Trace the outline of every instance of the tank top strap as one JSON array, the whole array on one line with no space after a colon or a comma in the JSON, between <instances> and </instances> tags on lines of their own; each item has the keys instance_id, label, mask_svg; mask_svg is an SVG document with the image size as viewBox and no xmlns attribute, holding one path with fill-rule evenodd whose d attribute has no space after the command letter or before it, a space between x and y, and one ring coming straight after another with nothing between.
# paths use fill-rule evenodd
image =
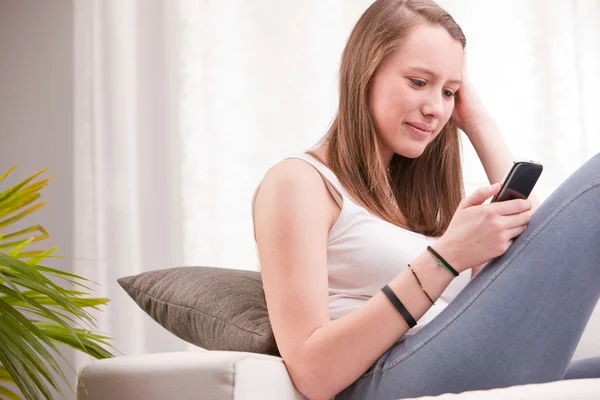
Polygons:
<instances>
[{"instance_id":1,"label":"tank top strap","mask_svg":"<svg viewBox=\"0 0 600 400\"><path fill-rule=\"evenodd\" d=\"M343 200L349 197L335 174L326 166L316 158L306 153L293 153L285 158L299 158L311 164L322 176L326 185L339 206L342 208Z\"/></svg>"}]
</instances>

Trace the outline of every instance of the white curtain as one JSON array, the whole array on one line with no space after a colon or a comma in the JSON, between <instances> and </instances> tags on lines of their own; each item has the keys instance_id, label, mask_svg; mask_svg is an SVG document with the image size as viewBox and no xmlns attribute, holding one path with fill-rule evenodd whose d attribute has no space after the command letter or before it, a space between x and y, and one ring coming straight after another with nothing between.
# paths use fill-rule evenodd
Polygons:
<instances>
[{"instance_id":1,"label":"white curtain","mask_svg":"<svg viewBox=\"0 0 600 400\"><path fill-rule=\"evenodd\" d=\"M117 278L145 271L183 265L204 265L253 270L256 264L250 209L251 195L268 168L288 154L310 148L325 132L336 110L338 61L353 24L372 1L364 0L251 1L145 0L80 0L75 2L76 77L75 164L75 256L85 259L76 262L74 271L102 284L97 293L113 300L103 313L98 313L99 329L115 338L114 345L125 355L177 350L194 350L147 317L115 282ZM546 167L536 191L541 199L587 159L600 150L600 131L597 116L600 106L600 2L588 0L517 0L498 2L471 0L440 1L463 27L468 40L468 63L472 80L516 157L539 159ZM467 138L463 136L463 161L467 190L486 184L485 173ZM81 357L78 365L91 361Z\"/></svg>"}]
</instances>

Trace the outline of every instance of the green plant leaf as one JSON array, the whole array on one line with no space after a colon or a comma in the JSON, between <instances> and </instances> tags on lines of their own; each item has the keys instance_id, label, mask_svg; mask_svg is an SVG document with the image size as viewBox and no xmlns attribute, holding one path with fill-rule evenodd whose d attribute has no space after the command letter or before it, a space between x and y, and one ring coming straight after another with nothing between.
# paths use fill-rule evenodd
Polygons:
<instances>
[{"instance_id":1,"label":"green plant leaf","mask_svg":"<svg viewBox=\"0 0 600 400\"><path fill-rule=\"evenodd\" d=\"M117 350L109 343L110 337L93 332L95 319L88 310L107 305L108 299L87 296L93 291L85 283L96 284L80 276L40 264L44 259L65 257L52 255L58 247L47 250L27 250L31 243L48 239L51 235L40 225L32 225L12 233L0 232L0 382L15 383L26 400L51 399L50 387L60 391L57 380L64 381L73 393L72 388L58 362L58 357L68 362L58 349L57 342L98 358L114 357L110 349ZM53 178L33 181L47 169L43 169L28 178L0 193L0 231L40 209L46 204L38 201L41 197L40 192ZM0 385L0 398L12 400L22 398L7 387ZM16 166L0 176L0 182L9 176ZM81 328L82 324L87 325L87 329Z\"/></svg>"},{"instance_id":2,"label":"green plant leaf","mask_svg":"<svg viewBox=\"0 0 600 400\"><path fill-rule=\"evenodd\" d=\"M39 304L46 306L52 307L55 314L73 324L78 324L79 320L68 313L66 314L59 310L53 309L58 306L51 298L33 291L22 292L23 296L29 297L35 300ZM108 303L108 299L104 298L76 297L75 296L70 299L77 306L83 308L91 308L99 311L99 306L104 305ZM45 314L41 312L36 308L32 306L24 300L7 296L0 296L1 299L11 306L23 310L23 311L33 313L43 318ZM91 328L94 327L95 318L92 315L92 322L86 321L82 321ZM84 293L82 292L68 291L71 293Z\"/></svg>"},{"instance_id":3,"label":"green plant leaf","mask_svg":"<svg viewBox=\"0 0 600 400\"><path fill-rule=\"evenodd\" d=\"M6 369L1 365L0 366L0 381L5 380L3 381L8 381L12 382L12 380L10 377L10 375Z\"/></svg>"},{"instance_id":4,"label":"green plant leaf","mask_svg":"<svg viewBox=\"0 0 600 400\"><path fill-rule=\"evenodd\" d=\"M22 258L35 257L45 252L42 250L28 250L30 251L20 253L18 257L16 258ZM51 257L54 258L62 258L60 257Z\"/></svg>"},{"instance_id":5,"label":"green plant leaf","mask_svg":"<svg viewBox=\"0 0 600 400\"><path fill-rule=\"evenodd\" d=\"M38 200L42 194L34 192L26 195L19 193L17 195L7 199L0 205L0 218L3 218L33 203Z\"/></svg>"},{"instance_id":6,"label":"green plant leaf","mask_svg":"<svg viewBox=\"0 0 600 400\"><path fill-rule=\"evenodd\" d=\"M16 277L12 277L11 280L19 284L19 285L28 287L31 289L37 290L45 294L56 302L58 307L72 314L89 322L92 322L91 317L86 311L73 305L68 299L50 290L43 286L32 283L33 282L23 281ZM58 323L63 326L68 330L72 329L64 320L57 316L57 313L52 311L31 298L25 297L20 294L18 295L29 305L42 312L45 318ZM0 285L0 292L9 295L16 295L13 290ZM71 332L73 336L75 336L74 332Z\"/></svg>"},{"instance_id":7,"label":"green plant leaf","mask_svg":"<svg viewBox=\"0 0 600 400\"><path fill-rule=\"evenodd\" d=\"M0 177L0 183L3 180L18 167L18 164L17 164L12 167L6 172L2 175Z\"/></svg>"},{"instance_id":8,"label":"green plant leaf","mask_svg":"<svg viewBox=\"0 0 600 400\"><path fill-rule=\"evenodd\" d=\"M12 326L14 330L14 333L21 333L19 337L26 340L29 339L29 345L35 349L41 356L49 356L48 351L36 340L34 340L34 335L36 336L53 350L58 353L58 350L41 329L40 331L34 323L26 318L3 301L0 301L0 310L2 314L3 321L6 326Z\"/></svg>"},{"instance_id":9,"label":"green plant leaf","mask_svg":"<svg viewBox=\"0 0 600 400\"><path fill-rule=\"evenodd\" d=\"M80 281L88 282L93 284L98 285L97 283L74 274L62 271L48 267L39 265L35 265L31 264L36 270L64 279L73 285L81 287L91 291L93 290L91 288L81 283ZM73 279L66 279L71 278ZM29 263L29 261L26 262Z\"/></svg>"},{"instance_id":10,"label":"green plant leaf","mask_svg":"<svg viewBox=\"0 0 600 400\"><path fill-rule=\"evenodd\" d=\"M37 394L38 392L34 384L28 380L28 373L22 365L18 357L15 357L12 351L8 349L9 350L0 352L0 362L6 369L17 386L26 398L31 399L37 399Z\"/></svg>"},{"instance_id":11,"label":"green plant leaf","mask_svg":"<svg viewBox=\"0 0 600 400\"><path fill-rule=\"evenodd\" d=\"M7 219L0 221L0 229L1 229L18 221L30 214L45 206L45 202L41 202L34 205L28 208L16 215Z\"/></svg>"},{"instance_id":12,"label":"green plant leaf","mask_svg":"<svg viewBox=\"0 0 600 400\"><path fill-rule=\"evenodd\" d=\"M89 294L88 293L71 290L65 291L69 297L71 302L77 306L82 308L89 307L91 308L107 304L110 299L104 298L81 297ZM57 305L54 301L46 295L38 293L34 291L21 291L23 295L36 300L39 304L46 305ZM17 299L9 298L10 299L3 299L12 306L25 306L25 302Z\"/></svg>"},{"instance_id":13,"label":"green plant leaf","mask_svg":"<svg viewBox=\"0 0 600 400\"><path fill-rule=\"evenodd\" d=\"M43 364L38 370L26 356L22 345L14 342L15 338L12 334L8 336L5 332L4 325L0 324L0 343L7 344L0 353L0 362L7 367L7 371L17 370L19 374L11 373L15 383L27 398L32 399L38 399L40 391L47 399L50 399L50 394L45 384L41 381L39 376L47 373L47 369Z\"/></svg>"},{"instance_id":14,"label":"green plant leaf","mask_svg":"<svg viewBox=\"0 0 600 400\"><path fill-rule=\"evenodd\" d=\"M21 279L21 277L12 275L9 280L6 272L3 274L6 281L16 283L21 286L29 288L45 294L56 302L57 306L72 314L93 324L92 316L83 309L77 307L70 302L66 296L61 295L61 292L65 290L61 288L59 292L51 290L45 286L29 281ZM43 313L44 317L61 325L71 332L72 336L77 338L71 327L62 319L58 317L56 312L53 312L30 298L25 297L20 293L4 286L0 285L0 292L9 295L18 296L31 306L36 308ZM0 254L1 259L2 254Z\"/></svg>"},{"instance_id":15,"label":"green plant leaf","mask_svg":"<svg viewBox=\"0 0 600 400\"><path fill-rule=\"evenodd\" d=\"M4 275L4 279L14 284L34 290L45 295L49 298L54 301L56 307L62 308L64 310L73 314L77 317L90 321L91 315L83 309L78 307L70 301L69 297L64 295L64 289L57 291L52 288L30 281L28 281L19 276L10 275L7 273L0 274L0 276ZM44 307L32 298L24 297L20 299L45 312L45 307Z\"/></svg>"},{"instance_id":16,"label":"green plant leaf","mask_svg":"<svg viewBox=\"0 0 600 400\"><path fill-rule=\"evenodd\" d=\"M8 235L3 236L3 241L16 237L21 236L27 233L39 232L42 235L33 236L32 242L38 242L46 239L50 237L46 230L40 225L36 225ZM23 243L23 240L17 240L12 242L8 242L0 244L0 250L12 248ZM43 251L33 251L37 254L43 254Z\"/></svg>"},{"instance_id":17,"label":"green plant leaf","mask_svg":"<svg viewBox=\"0 0 600 400\"><path fill-rule=\"evenodd\" d=\"M27 184L47 170L47 168L43 168L43 169L39 171L33 175L19 183L9 188L0 194L0 205L8 198L17 192L22 188L26 186ZM14 170L14 166L12 169L8 171L5 175L6 175ZM4 175L0 180L4 179Z\"/></svg>"},{"instance_id":18,"label":"green plant leaf","mask_svg":"<svg viewBox=\"0 0 600 400\"><path fill-rule=\"evenodd\" d=\"M5 387L1 386L0 387L0 396L5 396L2 398L6 398L8 400L22 400L22 398L12 391Z\"/></svg>"},{"instance_id":19,"label":"green plant leaf","mask_svg":"<svg viewBox=\"0 0 600 400\"><path fill-rule=\"evenodd\" d=\"M28 198L35 194L39 194L39 191L48 185L48 183L54 178L48 178L34 183L32 183L26 186L13 193L8 197L0 203L0 210L2 210L14 207L16 203L17 204L23 201L23 199Z\"/></svg>"},{"instance_id":20,"label":"green plant leaf","mask_svg":"<svg viewBox=\"0 0 600 400\"><path fill-rule=\"evenodd\" d=\"M52 382L51 376L37 364L30 354L25 351L23 351L15 358L23 362L22 367L25 371L28 371L28 379L33 381L38 386L42 384L41 381L33 376L31 371L37 371L43 375L50 382ZM61 326L73 336L75 342L80 342L78 348L87 348L81 342L81 341L74 332L74 330L54 314L46 312L43 312L43 316L57 322ZM55 348L49 340L44 334L40 334L40 330L31 329L39 337L62 357L56 350ZM18 337L19 335L27 337L26 331L20 330L12 324L7 326L12 326L14 330L19 333L12 333L9 337L16 335ZM0 343L5 342L9 342L11 341L6 339L6 335L2 335L5 330L1 325L0 327ZM28 389L20 387L24 382L15 381L24 394ZM10 289L0 287L0 291L10 292ZM19 347L11 346L13 347L8 349L14 351ZM43 307L37 305L37 308L44 311ZM34 301L28 298L28 303L32 303ZM44 392L44 388L39 387L40 391ZM0 313L1 316L4 313ZM2 318L6 321L6 318ZM3 361L1 357L0 361ZM5 336L5 338L1 337Z\"/></svg>"},{"instance_id":21,"label":"green plant leaf","mask_svg":"<svg viewBox=\"0 0 600 400\"><path fill-rule=\"evenodd\" d=\"M5 275L10 276L14 278L19 277L24 278L26 283L40 285L50 288L61 294L64 290L38 271L37 269L32 267L26 263L16 258L0 253L0 267L4 266L8 268L4 270Z\"/></svg>"},{"instance_id":22,"label":"green plant leaf","mask_svg":"<svg viewBox=\"0 0 600 400\"><path fill-rule=\"evenodd\" d=\"M10 252L6 253L9 256L14 258L18 256L23 249L24 249L30 244L34 241L34 237L31 237L27 239L19 242Z\"/></svg>"},{"instance_id":23,"label":"green plant leaf","mask_svg":"<svg viewBox=\"0 0 600 400\"><path fill-rule=\"evenodd\" d=\"M4 312L8 311L11 312L3 315L3 323L0 327L0 332L12 342L9 350L19 353L21 362L27 362L34 372L29 376L43 393L47 390L44 385L37 375L43 376L45 380L58 390L58 386L47 365L54 371L68 384L68 380L55 360L53 355L36 339L36 337L41 340L46 344L57 354L67 361L58 351L54 344L36 325L29 321L19 313L11 309L0 301L0 311ZM6 318L9 316L13 318Z\"/></svg>"},{"instance_id":24,"label":"green plant leaf","mask_svg":"<svg viewBox=\"0 0 600 400\"><path fill-rule=\"evenodd\" d=\"M33 257L26 261L27 264L34 265L36 266L46 258L52 255L58 248L58 245L52 248L34 257ZM44 272L51 272L55 274L66 275L70 275L78 279L83 279L76 275L67 273L62 271L50 268L46 268L48 269Z\"/></svg>"},{"instance_id":25,"label":"green plant leaf","mask_svg":"<svg viewBox=\"0 0 600 400\"><path fill-rule=\"evenodd\" d=\"M113 354L98 344L99 343L114 349L108 341L109 337L91 332L92 331L74 328L74 330L81 341L75 341L73 338L62 326L50 323L35 322L36 324L47 336L56 341L70 346L88 354L97 359L100 359L113 357ZM83 347L81 347L79 342L83 343Z\"/></svg>"},{"instance_id":26,"label":"green plant leaf","mask_svg":"<svg viewBox=\"0 0 600 400\"><path fill-rule=\"evenodd\" d=\"M0 292L8 292L7 296L10 295L17 298L22 301L26 301L24 297L14 283L10 280L2 273L0 271L0 277L4 283L5 281L7 285L10 286L10 289L5 286L4 284L0 286Z\"/></svg>"},{"instance_id":27,"label":"green plant leaf","mask_svg":"<svg viewBox=\"0 0 600 400\"><path fill-rule=\"evenodd\" d=\"M61 310L52 309L52 311L56 317L60 318L66 322L75 325L80 321L71 315ZM20 311L22 311L30 313L38 317L42 320L46 320L47 318L46 313L42 312L35 308L33 308L28 305L24 307L20 306L14 307ZM89 324L92 325L94 324Z\"/></svg>"}]
</instances>

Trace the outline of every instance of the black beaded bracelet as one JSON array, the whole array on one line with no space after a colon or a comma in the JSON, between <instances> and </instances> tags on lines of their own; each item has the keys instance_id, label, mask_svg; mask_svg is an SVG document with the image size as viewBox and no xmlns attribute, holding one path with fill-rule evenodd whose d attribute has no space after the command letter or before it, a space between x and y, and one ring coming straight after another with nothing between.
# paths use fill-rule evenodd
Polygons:
<instances>
[{"instance_id":1,"label":"black beaded bracelet","mask_svg":"<svg viewBox=\"0 0 600 400\"><path fill-rule=\"evenodd\" d=\"M412 267L411 264L408 264L408 266L412 272L412 273L416 279L419 285L428 298L432 304L433 305L435 305L435 303L429 295L423 286L421 282L416 273Z\"/></svg>"},{"instance_id":2,"label":"black beaded bracelet","mask_svg":"<svg viewBox=\"0 0 600 400\"><path fill-rule=\"evenodd\" d=\"M437 258L438 265L445 267L451 274L455 277L459 276L459 274L449 263L430 246L428 246L427 249L429 251Z\"/></svg>"},{"instance_id":3,"label":"black beaded bracelet","mask_svg":"<svg viewBox=\"0 0 600 400\"><path fill-rule=\"evenodd\" d=\"M406 322L410 329L417 325L417 323L409 312L396 295L391 289L388 285L386 285L381 289L386 296L391 302L401 315Z\"/></svg>"}]
</instances>

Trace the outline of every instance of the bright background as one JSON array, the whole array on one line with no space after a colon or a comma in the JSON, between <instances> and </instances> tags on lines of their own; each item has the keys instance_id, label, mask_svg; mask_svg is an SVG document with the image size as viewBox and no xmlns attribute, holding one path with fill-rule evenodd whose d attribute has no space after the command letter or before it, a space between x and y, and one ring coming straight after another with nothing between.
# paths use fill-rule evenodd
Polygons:
<instances>
[{"instance_id":1,"label":"bright background","mask_svg":"<svg viewBox=\"0 0 600 400\"><path fill-rule=\"evenodd\" d=\"M47 165L56 178L44 193L48 205L36 217L50 232L62 255L99 261L62 261L54 264L99 282L98 294L113 300L99 318L99 329L115 338L115 346L126 355L193 348L159 327L135 305L115 282L118 277L180 265L205 265L254 270L256 263L250 208L251 195L267 169L290 153L306 150L324 134L336 110L338 61L352 26L372 1L360 0L251 1L145 0L3 0L0 4L0 170L19 162L16 177L23 177ZM509 1L441 0L466 33L469 71L476 88L516 157L541 161L546 167L535 191L541 200L586 160L600 151L600 1L591 0L513 0ZM485 173L467 137L463 135L463 164L467 193L487 183ZM582 342L590 343L600 335L600 314L597 310ZM72 357L77 366L91 361L86 357Z\"/></svg>"}]
</instances>

